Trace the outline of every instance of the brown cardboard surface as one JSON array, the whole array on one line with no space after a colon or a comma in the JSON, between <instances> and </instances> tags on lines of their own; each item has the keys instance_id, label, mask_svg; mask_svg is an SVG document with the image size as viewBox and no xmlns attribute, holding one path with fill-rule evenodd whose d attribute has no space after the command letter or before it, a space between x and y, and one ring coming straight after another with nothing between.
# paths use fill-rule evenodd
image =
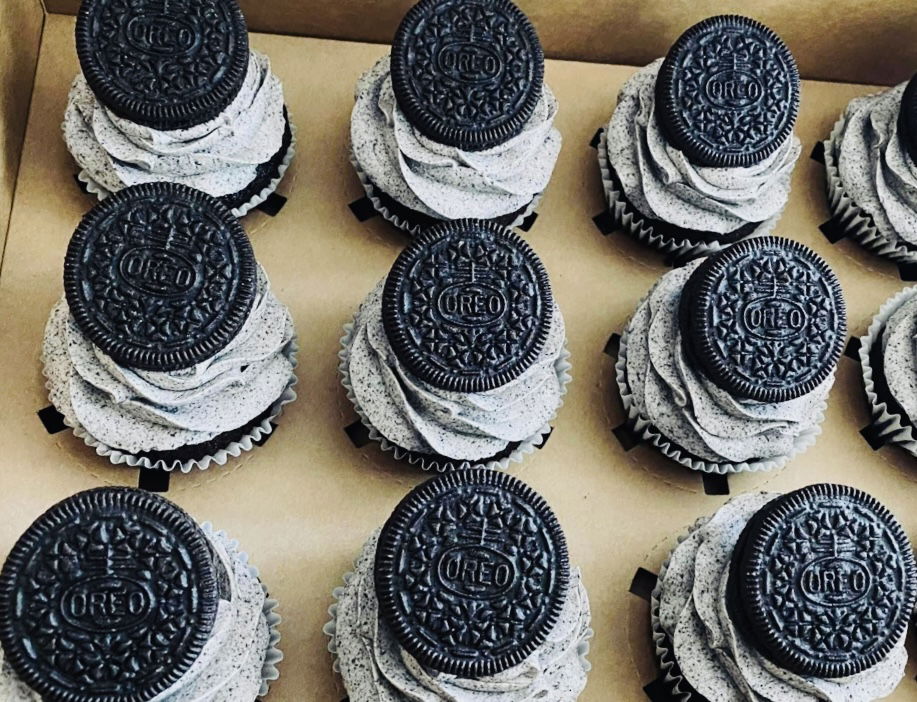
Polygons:
<instances>
[{"instance_id":1,"label":"brown cardboard surface","mask_svg":"<svg viewBox=\"0 0 917 702\"><path fill-rule=\"evenodd\" d=\"M0 116L0 220L0 261L2 256L20 157L23 136L25 131L31 89L33 84L44 14L39 0L13 0L0 3Z\"/></svg>"},{"instance_id":2,"label":"brown cardboard surface","mask_svg":"<svg viewBox=\"0 0 917 702\"><path fill-rule=\"evenodd\" d=\"M535 23L547 54L553 58L642 65L663 54L685 28L711 15L729 13L750 15L770 26L784 38L797 58L803 77L850 82L893 84L910 77L917 68L917 44L912 40L917 32L917 3L907 0L759 0L753 4L739 0L673 0L665 3L636 0L516 0ZM414 0L336 0L329 2L313 0L239 0L252 30L298 35L389 43L396 27ZM80 0L47 0L48 11L75 13Z\"/></svg>"},{"instance_id":3,"label":"brown cardboard surface","mask_svg":"<svg viewBox=\"0 0 917 702\"><path fill-rule=\"evenodd\" d=\"M291 307L301 340L300 398L284 416L276 434L262 447L222 468L173 477L169 496L201 520L209 520L238 538L281 604L284 663L269 700L338 701L345 693L333 674L322 630L331 596L370 531L380 525L407 490L427 477L382 455L374 445L356 450L342 429L356 418L338 382L336 356L341 328L367 292L388 269L406 240L379 218L360 224L346 206L363 194L346 156L353 83L386 47L254 34L251 43L271 56L299 130L298 151L286 189L290 202L275 219L258 214L243 221L278 296ZM587 144L612 111L617 91L632 67L550 61L546 75L562 106L557 122L565 144L534 229L525 236L545 262L566 319L575 377L549 444L512 471L547 497L565 528L573 562L582 568L593 606L592 674L583 701L644 699L641 688L654 677L646 603L627 592L636 567L657 570L677 535L699 516L710 513L727 498L704 494L699 475L669 463L644 446L625 453L610 431L623 420L610 358L602 352L609 334L618 330L664 267L658 257L618 234L602 237L590 220L603 206L594 151ZM111 466L67 432L48 436L35 414L47 404L38 354L48 311L61 292L61 267L66 244L82 213L94 203L73 182L74 167L58 132L68 87L77 65L72 46L72 18L51 14L46 24L0 287L0 416L3 429L0 469L0 558L38 513L73 492L103 484L137 484L135 471ZM730 478L732 493L755 489L787 490L817 481L846 482L867 490L891 507L912 537L917 537L917 463L889 449L873 453L857 432L868 418L856 364L843 358L824 430L816 446L780 472ZM811 245L834 265L848 298L851 332L861 334L878 305L903 286L892 268L846 242L832 247L816 228L826 217L821 167L806 157L851 97L871 90L865 86L805 82L799 130L806 155L797 165L791 201L777 231ZM913 663L893 700L917 700Z\"/></svg>"}]
</instances>

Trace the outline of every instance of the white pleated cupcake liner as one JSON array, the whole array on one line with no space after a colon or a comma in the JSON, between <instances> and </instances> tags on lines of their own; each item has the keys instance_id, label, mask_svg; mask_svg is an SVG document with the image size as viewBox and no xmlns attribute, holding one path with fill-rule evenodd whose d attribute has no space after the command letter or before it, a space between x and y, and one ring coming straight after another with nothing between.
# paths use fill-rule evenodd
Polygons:
<instances>
[{"instance_id":1,"label":"white pleated cupcake liner","mask_svg":"<svg viewBox=\"0 0 917 702\"><path fill-rule=\"evenodd\" d=\"M331 595L332 602L327 611L329 619L322 627L323 632L328 638L327 649L332 657L332 668L335 674L341 674L337 648L337 620L340 598L356 576L355 571L346 571L343 577L343 585L338 586L333 589ZM584 634L583 638L578 642L577 653L584 671L588 673L592 669L592 665L588 658L591 646L591 641L594 636L594 631L590 626ZM356 562L352 567L356 568Z\"/></svg>"},{"instance_id":2,"label":"white pleated cupcake liner","mask_svg":"<svg viewBox=\"0 0 917 702\"><path fill-rule=\"evenodd\" d=\"M870 360L870 351L875 344L881 343L882 333L888 321L897 310L917 295L917 286L912 286L901 291L884 303L872 321L865 335L860 338L859 357L865 392L869 403L872 420L871 425L876 431L878 437L882 438L886 443L898 445L912 455L917 456L917 437L913 426L907 418L890 410L887 404L880 399L876 390L873 370Z\"/></svg>"},{"instance_id":3,"label":"white pleated cupcake liner","mask_svg":"<svg viewBox=\"0 0 917 702\"><path fill-rule=\"evenodd\" d=\"M282 620L277 610L279 602L269 596L268 589L261 580L258 568L249 562L249 557L247 553L241 550L238 540L231 538L224 530L216 530L210 522L204 522L199 526L209 538L217 538L224 542L230 556L244 563L251 576L257 579L265 595L262 612L269 628L269 639L261 671L261 684L258 696L263 697L268 694L271 683L277 680L280 674L277 666L285 657L279 647L281 636L278 628Z\"/></svg>"},{"instance_id":4,"label":"white pleated cupcake liner","mask_svg":"<svg viewBox=\"0 0 917 702\"><path fill-rule=\"evenodd\" d=\"M387 221L399 229L406 232L412 236L416 236L426 228L422 225L410 222L399 215L390 211L381 200L376 187L358 163L351 146L349 158L367 197L373 205L374 209ZM544 193L537 193L524 211L513 220L506 228L512 229L518 227L533 213L540 203Z\"/></svg>"},{"instance_id":5,"label":"white pleated cupcake liner","mask_svg":"<svg viewBox=\"0 0 917 702\"><path fill-rule=\"evenodd\" d=\"M828 139L824 143L824 162L826 174L826 187L829 208L835 221L842 226L848 237L856 241L865 248L882 257L897 263L911 264L917 263L917 251L908 248L901 243L882 234L874 222L873 218L860 208L847 193L841 180L839 169L834 156L834 143L846 123L843 114L835 124Z\"/></svg>"},{"instance_id":6,"label":"white pleated cupcake liner","mask_svg":"<svg viewBox=\"0 0 917 702\"><path fill-rule=\"evenodd\" d=\"M297 354L299 350L295 335L283 351L294 369L283 392L271 405L268 415L239 439L231 442L224 448L211 455L193 459L167 461L160 459L153 461L148 457L139 457L109 445L93 437L80 423L76 417L56 408L62 415L64 424L72 430L75 436L83 440L85 444L94 449L97 455L105 457L114 465L126 465L132 468L152 469L188 473L195 469L205 470L214 464L221 466L226 464L230 457L237 458L244 452L251 451L261 439L274 431L272 422L280 418L286 405L298 398L294 388L298 381L295 371L298 364ZM42 355L43 374L46 378L45 387L51 398L55 395L51 375L48 371L46 358Z\"/></svg>"},{"instance_id":7,"label":"white pleated cupcake liner","mask_svg":"<svg viewBox=\"0 0 917 702\"><path fill-rule=\"evenodd\" d=\"M800 433L794 440L793 448L788 454L759 461L745 461L737 463L708 461L694 456L675 444L658 430L647 417L642 415L636 405L628 382L626 366L627 356L627 346L630 324L630 319L621 335L618 355L615 365L616 380L623 405L634 432L643 440L648 442L668 458L690 469L708 473L725 474L741 472L756 472L773 470L783 467L794 457L811 447L822 430L821 425L824 420L827 407L827 400L822 401L816 408L816 420L814 425ZM644 304L645 298L638 304Z\"/></svg>"},{"instance_id":8,"label":"white pleated cupcake liner","mask_svg":"<svg viewBox=\"0 0 917 702\"><path fill-rule=\"evenodd\" d=\"M604 127L600 132L600 138L597 147L598 161L608 209L616 221L628 234L642 243L674 258L687 259L709 255L742 240L754 237L766 236L772 233L782 213L780 212L764 221L747 236L737 240L723 243L691 240L687 229L685 239L675 239L655 232L653 226L644 217L638 216L636 208L628 204L625 195L614 182L611 172L611 165L608 157L606 131ZM629 208L632 212L624 212Z\"/></svg>"},{"instance_id":9,"label":"white pleated cupcake liner","mask_svg":"<svg viewBox=\"0 0 917 702\"><path fill-rule=\"evenodd\" d=\"M651 628L656 657L664 680L672 694L672 699L678 702L689 702L694 697L689 688L689 684L680 673L674 651L666 645L669 638L663 629L659 617L659 611L663 580L674 552L674 547L659 569L656 584L651 594L650 607ZM684 533L678 537L678 544L682 543L696 531L709 521L709 517L701 517Z\"/></svg>"},{"instance_id":10,"label":"white pleated cupcake liner","mask_svg":"<svg viewBox=\"0 0 917 702\"><path fill-rule=\"evenodd\" d=\"M288 112L288 116L291 132L291 140L283 158L277 168L277 175L258 193L245 203L237 207L231 209L231 213L238 218L243 216L266 200L270 195L276 191L288 168L295 154L296 138L297 130ZM77 173L78 180L83 183L89 193L95 195L100 201L111 195L111 191L96 181L92 177L84 168Z\"/></svg>"},{"instance_id":11,"label":"white pleated cupcake liner","mask_svg":"<svg viewBox=\"0 0 917 702\"><path fill-rule=\"evenodd\" d=\"M391 452L396 460L420 467L424 471L446 472L448 468L440 465L439 457L432 455L428 457L421 453L409 451L392 443L375 428L357 400L350 379L348 364L354 326L354 321L344 325L344 333L340 340L341 348L338 354L340 360L339 371L343 387L361 422L367 430L371 440L379 444L383 452ZM550 422L554 420L563 404L563 400L572 377L570 371L573 366L569 363L570 353L565 345L554 366L560 381L560 401L554 414L535 434L521 441L519 446L507 456L500 459L485 462L457 459L448 459L457 469L482 468L508 470L512 463L520 463L526 455L533 453L545 440L552 430Z\"/></svg>"}]
</instances>

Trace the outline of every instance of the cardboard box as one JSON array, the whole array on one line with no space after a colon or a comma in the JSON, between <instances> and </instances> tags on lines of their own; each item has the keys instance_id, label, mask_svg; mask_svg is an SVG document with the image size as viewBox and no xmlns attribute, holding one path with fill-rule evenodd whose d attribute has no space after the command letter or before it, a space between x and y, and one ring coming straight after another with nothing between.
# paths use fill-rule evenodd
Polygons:
<instances>
[{"instance_id":1,"label":"cardboard box","mask_svg":"<svg viewBox=\"0 0 917 702\"><path fill-rule=\"evenodd\" d=\"M355 81L387 48L379 45L277 35L252 34L251 45L269 54L284 85L291 114L299 129L297 156L281 190L290 200L275 218L256 212L242 221L279 297L291 307L302 344L299 395L266 445L221 468L172 477L168 495L200 520L208 520L240 540L281 605L284 661L269 700L335 702L345 696L321 632L334 589L371 530L380 525L406 491L429 476L384 457L374 445L355 449L342 429L356 418L339 384L336 368L340 330L407 241L379 218L358 223L346 205L363 194L347 158L348 124ZM592 137L611 114L619 88L633 67L551 60L546 78L558 96L564 147L534 228L525 236L545 261L567 323L575 377L549 443L512 471L547 497L565 527L573 562L582 568L593 607L592 671L583 702L645 699L642 688L656 676L650 641L647 602L628 591L637 568L655 572L680 533L698 517L716 510L728 497L705 492L701 476L666 461L645 446L626 452L611 433L623 418L613 376L613 360L602 352L610 333L620 330L639 299L666 269L659 257L619 234L602 237L590 219L604 208ZM0 43L4 104L1 222L12 205L0 280L0 415L3 429L0 463L0 558L30 522L52 503L82 489L105 484L137 484L137 471L112 466L68 432L49 434L35 413L48 404L38 358L47 313L62 291L62 260L71 232L94 200L79 190L59 129L70 81L77 71L72 16L45 12L32 0L0 3L0 26L10 39ZM895 511L912 537L917 537L917 463L889 448L874 453L857 432L869 419L857 364L842 358L822 437L814 447L780 472L730 477L730 493L761 489L784 491L819 481L845 482L869 491ZM807 156L851 97L875 90L871 86L805 81L798 130L804 153L795 171L791 201L776 231L817 249L836 269L848 300L850 333L860 335L883 300L904 286L894 268L846 242L831 246L817 228L827 218L822 167ZM833 59L852 69L889 64L889 46L876 43L868 55L856 53L856 27L838 26L836 45L852 49L848 60ZM659 52L680 30L667 19L652 25L644 37ZM917 700L914 663L892 699ZM886 81L900 79L917 61L890 66ZM382 3L367 3L363 12L379 11L380 25L393 19ZM544 34L557 29L536 13L548 3L530 3ZM905 29L890 17L884 25L890 36ZM836 22L853 3L834 2ZM786 37L798 26L773 24ZM761 6L788 11L789 3L765 3ZM816 13L822 3L794 3ZM620 39L620 31L603 34L610 44ZM807 40L799 39L792 48L805 53ZM263 3L283 14L284 3ZM904 14L904 4L885 6Z\"/></svg>"}]
</instances>

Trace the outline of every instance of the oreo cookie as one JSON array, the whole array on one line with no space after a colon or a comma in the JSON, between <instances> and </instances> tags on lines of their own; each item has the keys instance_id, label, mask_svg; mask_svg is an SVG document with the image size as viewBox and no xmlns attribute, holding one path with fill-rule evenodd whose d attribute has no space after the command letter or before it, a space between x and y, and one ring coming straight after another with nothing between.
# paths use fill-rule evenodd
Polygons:
<instances>
[{"instance_id":1,"label":"oreo cookie","mask_svg":"<svg viewBox=\"0 0 917 702\"><path fill-rule=\"evenodd\" d=\"M76 23L76 47L83 74L97 98L110 110L121 117L156 129L170 130L188 127L213 119L232 102L244 82L249 62L249 48L245 19L234 0L83 0Z\"/></svg>"},{"instance_id":2,"label":"oreo cookie","mask_svg":"<svg viewBox=\"0 0 917 702\"><path fill-rule=\"evenodd\" d=\"M818 483L779 497L764 507L748 524L735 551L729 586L738 601L732 604L740 613L739 621L759 650L776 664L799 675L832 678L854 675L880 662L903 637L917 599L917 567L907 536L890 512L869 495L848 486Z\"/></svg>"},{"instance_id":3,"label":"oreo cookie","mask_svg":"<svg viewBox=\"0 0 917 702\"><path fill-rule=\"evenodd\" d=\"M523 661L543 643L557 621L566 597L570 574L565 537L552 511L542 498L522 482L498 470L470 469L447 473L416 488L400 503L380 532L373 577L383 620L393 631L401 646L422 664L440 672L473 678L496 674Z\"/></svg>"},{"instance_id":4,"label":"oreo cookie","mask_svg":"<svg viewBox=\"0 0 917 702\"><path fill-rule=\"evenodd\" d=\"M443 390L462 392L481 392L498 388L522 374L538 357L550 333L553 313L553 298L547 274L539 258L520 237L493 222L482 220L456 220L437 225L417 236L397 259L385 283L381 313L385 331L398 359L419 379Z\"/></svg>"},{"instance_id":5,"label":"oreo cookie","mask_svg":"<svg viewBox=\"0 0 917 702\"><path fill-rule=\"evenodd\" d=\"M669 141L699 165L721 167L749 166L761 161L775 151L792 133L799 106L799 74L794 58L782 40L769 28L747 17L724 15L709 18L688 29L670 49L659 71L656 84L656 115Z\"/></svg>"},{"instance_id":6,"label":"oreo cookie","mask_svg":"<svg viewBox=\"0 0 917 702\"><path fill-rule=\"evenodd\" d=\"M501 143L520 133L541 98L543 86L544 55L534 28L523 12L509 0L421 0L405 16L394 37L391 55L392 88L399 105L414 126L434 141L472 151L482 150Z\"/></svg>"},{"instance_id":7,"label":"oreo cookie","mask_svg":"<svg viewBox=\"0 0 917 702\"><path fill-rule=\"evenodd\" d=\"M219 596L218 576L207 539L192 518L175 505L154 494L132 488L101 488L80 493L55 505L33 523L15 545L0 573L0 637L5 657L20 678L44 698L72 702L141 702L151 699L176 682L193 664L209 637L214 624Z\"/></svg>"},{"instance_id":8,"label":"oreo cookie","mask_svg":"<svg viewBox=\"0 0 917 702\"><path fill-rule=\"evenodd\" d=\"M898 127L899 131L899 137L913 162L917 163L917 73L909 82L904 91L900 107Z\"/></svg>"},{"instance_id":9,"label":"oreo cookie","mask_svg":"<svg viewBox=\"0 0 917 702\"><path fill-rule=\"evenodd\" d=\"M170 371L189 367L214 355L238 333L251 310L256 292L256 262L246 233L224 205L207 194L175 183L159 182L128 187L104 199L84 217L68 245L64 268L64 287L71 315L82 332L99 348L123 366L154 371Z\"/></svg>"},{"instance_id":10,"label":"oreo cookie","mask_svg":"<svg viewBox=\"0 0 917 702\"><path fill-rule=\"evenodd\" d=\"M846 332L846 308L839 282L825 261L813 251L795 241L774 237L761 237L744 240L712 255L695 269L682 293L680 314L683 342L689 355L712 381L733 395L762 402L783 402L799 397L813 390L833 372L844 348Z\"/></svg>"}]
</instances>

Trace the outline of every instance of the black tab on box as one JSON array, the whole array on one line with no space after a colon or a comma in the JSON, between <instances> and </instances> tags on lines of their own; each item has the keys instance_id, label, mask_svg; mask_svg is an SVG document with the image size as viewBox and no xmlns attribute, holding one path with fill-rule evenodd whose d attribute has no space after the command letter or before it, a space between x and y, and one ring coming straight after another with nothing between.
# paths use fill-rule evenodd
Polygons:
<instances>
[{"instance_id":1,"label":"black tab on box","mask_svg":"<svg viewBox=\"0 0 917 702\"><path fill-rule=\"evenodd\" d=\"M898 265L899 275L902 281L909 282L913 282L917 281L917 263L900 263Z\"/></svg>"},{"instance_id":2,"label":"black tab on box","mask_svg":"<svg viewBox=\"0 0 917 702\"><path fill-rule=\"evenodd\" d=\"M830 243L835 244L847 236L846 230L841 223L834 218L828 220L819 226L819 229L825 237Z\"/></svg>"},{"instance_id":3,"label":"black tab on box","mask_svg":"<svg viewBox=\"0 0 917 702\"><path fill-rule=\"evenodd\" d=\"M606 236L617 230L617 223L615 218L610 211L607 210L593 217L593 221L601 233Z\"/></svg>"},{"instance_id":4,"label":"black tab on box","mask_svg":"<svg viewBox=\"0 0 917 702\"><path fill-rule=\"evenodd\" d=\"M727 474L707 473L702 473L702 480L704 488L704 492L708 495L729 495L730 492Z\"/></svg>"},{"instance_id":5,"label":"black tab on box","mask_svg":"<svg viewBox=\"0 0 917 702\"><path fill-rule=\"evenodd\" d=\"M626 452L636 447L643 440L635 434L629 422L625 422L612 430L612 432Z\"/></svg>"},{"instance_id":6,"label":"black tab on box","mask_svg":"<svg viewBox=\"0 0 917 702\"><path fill-rule=\"evenodd\" d=\"M826 163L825 162L825 146L823 141L818 141L813 148L809 158L822 164Z\"/></svg>"},{"instance_id":7,"label":"black tab on box","mask_svg":"<svg viewBox=\"0 0 917 702\"><path fill-rule=\"evenodd\" d=\"M346 434L355 447L360 448L364 447L371 441L368 429L360 419L343 428Z\"/></svg>"},{"instance_id":8,"label":"black tab on box","mask_svg":"<svg viewBox=\"0 0 917 702\"><path fill-rule=\"evenodd\" d=\"M651 600L652 593L656 586L658 579L657 575L641 567L636 570L629 588L630 593L647 601Z\"/></svg>"},{"instance_id":9,"label":"black tab on box","mask_svg":"<svg viewBox=\"0 0 917 702\"><path fill-rule=\"evenodd\" d=\"M88 188L86 184L81 180L79 178L77 174L73 174L73 178L76 183L78 188L85 194L89 194Z\"/></svg>"},{"instance_id":10,"label":"black tab on box","mask_svg":"<svg viewBox=\"0 0 917 702\"><path fill-rule=\"evenodd\" d=\"M653 702L671 702L673 698L671 692L670 685L666 682L664 674L661 674L660 677L647 684L643 689L648 698Z\"/></svg>"},{"instance_id":11,"label":"black tab on box","mask_svg":"<svg viewBox=\"0 0 917 702\"><path fill-rule=\"evenodd\" d=\"M851 336L849 339L844 351L844 355L853 360L859 362L859 352L862 346L861 339L855 336Z\"/></svg>"},{"instance_id":12,"label":"black tab on box","mask_svg":"<svg viewBox=\"0 0 917 702\"><path fill-rule=\"evenodd\" d=\"M603 130L603 128L599 128L595 133L588 145L592 148L597 149L600 143Z\"/></svg>"},{"instance_id":13,"label":"black tab on box","mask_svg":"<svg viewBox=\"0 0 917 702\"><path fill-rule=\"evenodd\" d=\"M555 428L551 426L549 432L545 435L544 435L543 439L540 444L535 447L538 449L543 449L546 445L553 434Z\"/></svg>"},{"instance_id":14,"label":"black tab on box","mask_svg":"<svg viewBox=\"0 0 917 702\"><path fill-rule=\"evenodd\" d=\"M533 211L526 217L518 227L520 229L524 232L529 232L535 223L538 217L538 213Z\"/></svg>"},{"instance_id":15,"label":"black tab on box","mask_svg":"<svg viewBox=\"0 0 917 702\"><path fill-rule=\"evenodd\" d=\"M617 358L620 350L621 336L619 333L615 332L609 338L603 350L605 354L613 358Z\"/></svg>"},{"instance_id":16,"label":"black tab on box","mask_svg":"<svg viewBox=\"0 0 917 702\"><path fill-rule=\"evenodd\" d=\"M287 202L287 198L275 192L273 192L262 202L255 207L257 209L272 217L276 216L285 205Z\"/></svg>"},{"instance_id":17,"label":"black tab on box","mask_svg":"<svg viewBox=\"0 0 917 702\"><path fill-rule=\"evenodd\" d=\"M138 487L147 491L160 493L169 491L171 472L159 469L139 468Z\"/></svg>"},{"instance_id":18,"label":"black tab on box","mask_svg":"<svg viewBox=\"0 0 917 702\"><path fill-rule=\"evenodd\" d=\"M48 434L55 434L66 429L66 425L63 420L63 416L52 404L36 412L39 418Z\"/></svg>"},{"instance_id":19,"label":"black tab on box","mask_svg":"<svg viewBox=\"0 0 917 702\"><path fill-rule=\"evenodd\" d=\"M375 217L378 213L369 197L365 196L350 203L348 206L358 221L363 222Z\"/></svg>"},{"instance_id":20,"label":"black tab on box","mask_svg":"<svg viewBox=\"0 0 917 702\"><path fill-rule=\"evenodd\" d=\"M887 443L887 439L879 434L882 428L875 425L871 424L860 430L861 434L874 451L881 449Z\"/></svg>"}]
</instances>

